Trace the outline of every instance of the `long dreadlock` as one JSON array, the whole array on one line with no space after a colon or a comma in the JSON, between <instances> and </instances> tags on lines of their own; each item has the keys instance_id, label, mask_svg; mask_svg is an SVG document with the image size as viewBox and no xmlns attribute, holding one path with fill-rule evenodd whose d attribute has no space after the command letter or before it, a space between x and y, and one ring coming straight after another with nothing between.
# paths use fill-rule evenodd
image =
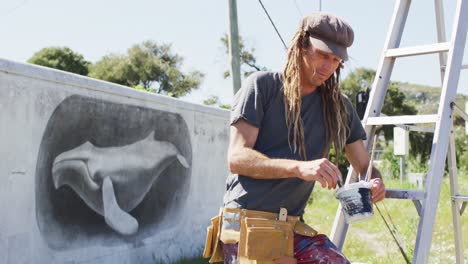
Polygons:
<instances>
[{"instance_id":1,"label":"long dreadlock","mask_svg":"<svg viewBox=\"0 0 468 264\"><path fill-rule=\"evenodd\" d=\"M296 34L294 35L291 46L288 51L288 59L283 74L283 97L285 108L285 114L288 131L288 140L290 148L295 152L299 149L299 154L305 161L307 159L305 143L303 122L301 116L301 107L302 103L300 75L302 64L302 48L310 48L309 33L300 27ZM340 70L343 66L341 62L340 65L332 76L328 79L319 88L322 99L323 113L325 122L326 134L325 148L322 151L322 157L328 157L330 148L333 144L337 158L341 153L345 146L348 127L347 109L339 85ZM291 140L291 132L292 134L292 143Z\"/></svg>"}]
</instances>

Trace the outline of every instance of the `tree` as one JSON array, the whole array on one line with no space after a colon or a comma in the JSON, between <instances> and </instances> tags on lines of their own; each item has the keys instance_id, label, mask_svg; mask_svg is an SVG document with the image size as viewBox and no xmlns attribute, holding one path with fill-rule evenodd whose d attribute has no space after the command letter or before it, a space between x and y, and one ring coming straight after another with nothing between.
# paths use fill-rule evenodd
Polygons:
<instances>
[{"instance_id":1,"label":"tree","mask_svg":"<svg viewBox=\"0 0 468 264\"><path fill-rule=\"evenodd\" d=\"M261 66L257 64L254 54L255 49L254 48L250 48L250 50L246 48L243 40L241 36L239 36L239 43L240 55L241 69L243 72L244 77L246 77L252 73L253 72L258 71L262 71L269 70L265 67ZM229 55L229 39L227 34L224 34L220 39L225 49L225 53ZM230 77L230 71L225 71L224 74L224 78L226 78ZM241 67L244 65L250 67L246 70L245 67Z\"/></svg>"},{"instance_id":2,"label":"tree","mask_svg":"<svg viewBox=\"0 0 468 264\"><path fill-rule=\"evenodd\" d=\"M135 72L133 71L128 57L124 55L110 54L105 56L99 61L90 67L90 71L89 76L93 78L99 79L115 83L132 87L138 85L133 81L137 78Z\"/></svg>"},{"instance_id":3,"label":"tree","mask_svg":"<svg viewBox=\"0 0 468 264\"><path fill-rule=\"evenodd\" d=\"M364 91L368 88L371 88L372 82L375 75L375 71L371 69L367 68L357 68L357 69L348 74L348 76L342 81L340 86L343 91L349 98L352 101L353 105L356 105L355 96L360 91Z\"/></svg>"},{"instance_id":4,"label":"tree","mask_svg":"<svg viewBox=\"0 0 468 264\"><path fill-rule=\"evenodd\" d=\"M73 51L67 47L48 47L42 49L34 54L28 61L29 63L43 66L56 69L74 73L82 75L87 75L90 62L84 60L83 56Z\"/></svg>"},{"instance_id":5,"label":"tree","mask_svg":"<svg viewBox=\"0 0 468 264\"><path fill-rule=\"evenodd\" d=\"M184 96L192 90L198 88L204 76L201 72L195 71L185 74L180 69L183 58L171 52L171 45L165 44L160 45L152 41L146 41L142 43L134 45L128 50L126 55L111 54L104 57L91 68L90 77L104 80L132 87L141 86L144 90L176 97Z\"/></svg>"}]
</instances>

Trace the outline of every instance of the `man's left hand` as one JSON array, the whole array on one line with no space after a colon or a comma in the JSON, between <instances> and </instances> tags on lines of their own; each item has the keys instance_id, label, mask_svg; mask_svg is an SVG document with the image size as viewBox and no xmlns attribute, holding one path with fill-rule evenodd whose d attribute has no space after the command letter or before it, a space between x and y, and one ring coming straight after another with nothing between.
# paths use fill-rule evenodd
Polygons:
<instances>
[{"instance_id":1,"label":"man's left hand","mask_svg":"<svg viewBox=\"0 0 468 264\"><path fill-rule=\"evenodd\" d=\"M372 198L373 203L379 202L385 198L385 192L386 194L385 187L385 186L381 178L375 178L370 181L372 184L371 188Z\"/></svg>"}]
</instances>

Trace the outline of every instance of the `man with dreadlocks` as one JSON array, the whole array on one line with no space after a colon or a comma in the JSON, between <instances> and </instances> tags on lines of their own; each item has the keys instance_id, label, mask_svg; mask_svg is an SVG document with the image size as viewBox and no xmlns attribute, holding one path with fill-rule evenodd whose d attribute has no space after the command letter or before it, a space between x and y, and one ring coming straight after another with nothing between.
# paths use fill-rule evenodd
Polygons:
<instances>
[{"instance_id":1,"label":"man with dreadlocks","mask_svg":"<svg viewBox=\"0 0 468 264\"><path fill-rule=\"evenodd\" d=\"M348 58L347 49L352 44L354 36L352 28L342 19L328 13L316 13L302 19L288 52L288 59L283 73L269 72L258 72L248 77L236 95L232 112L228 160L231 173L228 177L223 208L219 216L213 220L215 233L213 237L212 261L222 260L226 263L350 263L325 235L317 235L315 230L303 223L302 215L316 180L325 188L335 189L342 176L337 166L327 159L331 146L338 156L343 152L356 171L364 175L369 164L369 157L363 143L366 134L351 103L342 93L339 86L340 71ZM385 188L378 171L373 169L371 193L375 203L385 198Z\"/></svg>"}]
</instances>

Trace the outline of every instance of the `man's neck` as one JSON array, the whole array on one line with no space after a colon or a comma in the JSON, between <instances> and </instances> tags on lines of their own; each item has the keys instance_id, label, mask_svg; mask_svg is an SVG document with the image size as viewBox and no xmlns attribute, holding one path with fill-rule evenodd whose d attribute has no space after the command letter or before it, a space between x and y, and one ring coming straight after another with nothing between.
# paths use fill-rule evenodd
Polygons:
<instances>
[{"instance_id":1,"label":"man's neck","mask_svg":"<svg viewBox=\"0 0 468 264\"><path fill-rule=\"evenodd\" d=\"M301 96L303 97L308 95L314 92L319 87L315 86L301 86Z\"/></svg>"},{"instance_id":2,"label":"man's neck","mask_svg":"<svg viewBox=\"0 0 468 264\"><path fill-rule=\"evenodd\" d=\"M308 95L314 92L318 87L318 86L313 85L309 82L303 77L301 75L300 79L301 85L301 96L303 97Z\"/></svg>"}]
</instances>

